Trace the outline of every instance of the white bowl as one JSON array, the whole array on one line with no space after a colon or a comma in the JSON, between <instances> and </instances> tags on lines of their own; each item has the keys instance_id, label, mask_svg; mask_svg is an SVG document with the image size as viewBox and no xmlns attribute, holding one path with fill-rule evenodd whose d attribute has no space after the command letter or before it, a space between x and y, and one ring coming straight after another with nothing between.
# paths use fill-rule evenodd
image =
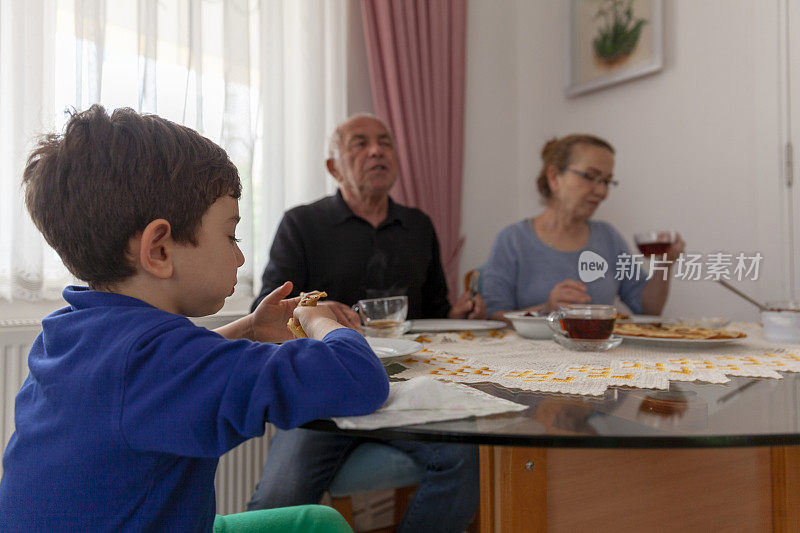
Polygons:
<instances>
[{"instance_id":1,"label":"white bowl","mask_svg":"<svg viewBox=\"0 0 800 533\"><path fill-rule=\"evenodd\" d=\"M503 316L511 321L516 331L523 337L535 339L552 339L553 333L546 323L547 316L525 316L525 312L508 312Z\"/></svg>"},{"instance_id":2,"label":"white bowl","mask_svg":"<svg viewBox=\"0 0 800 533\"><path fill-rule=\"evenodd\" d=\"M761 319L764 335L766 339L778 342L796 343L800 343L800 305L796 302L780 302L782 303L767 304L768 307L781 310L767 311L761 311Z\"/></svg>"}]
</instances>

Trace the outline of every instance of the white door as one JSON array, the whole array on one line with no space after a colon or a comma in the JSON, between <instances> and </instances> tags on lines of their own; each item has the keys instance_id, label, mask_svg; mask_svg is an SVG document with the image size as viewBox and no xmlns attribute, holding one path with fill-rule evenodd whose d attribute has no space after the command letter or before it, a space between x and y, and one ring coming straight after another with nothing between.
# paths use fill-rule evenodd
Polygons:
<instances>
[{"instance_id":1,"label":"white door","mask_svg":"<svg viewBox=\"0 0 800 533\"><path fill-rule=\"evenodd\" d=\"M787 140L793 147L792 157L784 156L783 190L784 194L783 210L786 223L787 267L787 286L789 298L800 301L800 185L797 180L800 176L800 3L795 0L780 0L786 13L786 23L783 30L783 36L785 40L784 67L785 73L784 102L783 106L787 117L785 125Z\"/></svg>"},{"instance_id":2,"label":"white door","mask_svg":"<svg viewBox=\"0 0 800 533\"><path fill-rule=\"evenodd\" d=\"M758 199L757 214L742 213L742 217L751 217L758 228L759 251L764 255L763 267L758 283L758 297L763 301L800 300L800 242L800 196L796 179L800 176L800 49L800 3L796 0L778 0L774 2L758 2L751 4L757 36L756 42L755 87L757 176L754 176L753 193Z\"/></svg>"}]
</instances>

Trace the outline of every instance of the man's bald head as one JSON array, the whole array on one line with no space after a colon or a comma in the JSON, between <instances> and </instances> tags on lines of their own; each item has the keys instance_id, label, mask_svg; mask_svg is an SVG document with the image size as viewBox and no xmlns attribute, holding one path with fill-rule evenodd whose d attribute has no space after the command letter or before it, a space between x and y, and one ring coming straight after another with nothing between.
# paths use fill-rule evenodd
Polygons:
<instances>
[{"instance_id":1,"label":"man's bald head","mask_svg":"<svg viewBox=\"0 0 800 533\"><path fill-rule=\"evenodd\" d=\"M394 142L392 133L383 121L371 113L359 113L349 117L344 121L338 124L330 136L328 146L328 159L337 159L341 153L342 147L342 132L347 126L349 124L360 119L371 119L381 124L387 131L393 143Z\"/></svg>"},{"instance_id":2,"label":"man's bald head","mask_svg":"<svg viewBox=\"0 0 800 533\"><path fill-rule=\"evenodd\" d=\"M366 114L359 114L349 118L337 127L331 137L329 148L330 154L326 164L329 172L338 182L347 202L359 203L366 198L374 200L387 197L398 176L398 161L391 133L386 125L376 117Z\"/></svg>"}]
</instances>

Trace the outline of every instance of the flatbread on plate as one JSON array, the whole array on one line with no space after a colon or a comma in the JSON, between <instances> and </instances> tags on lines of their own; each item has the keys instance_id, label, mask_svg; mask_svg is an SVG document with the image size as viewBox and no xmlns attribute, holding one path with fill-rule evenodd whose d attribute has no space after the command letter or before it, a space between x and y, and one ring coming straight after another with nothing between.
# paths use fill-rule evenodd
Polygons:
<instances>
[{"instance_id":1,"label":"flatbread on plate","mask_svg":"<svg viewBox=\"0 0 800 533\"><path fill-rule=\"evenodd\" d=\"M734 339L746 337L746 334L738 331L684 326L679 324L671 325L635 324L637 323L617 323L614 328L614 334L639 337L692 340L727 339Z\"/></svg>"}]
</instances>

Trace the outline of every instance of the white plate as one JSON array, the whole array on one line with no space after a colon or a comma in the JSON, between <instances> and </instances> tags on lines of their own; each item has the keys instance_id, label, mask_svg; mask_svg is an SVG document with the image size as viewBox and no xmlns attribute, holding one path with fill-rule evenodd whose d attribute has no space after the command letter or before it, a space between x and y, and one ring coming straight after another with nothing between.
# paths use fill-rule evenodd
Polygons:
<instances>
[{"instance_id":1,"label":"white plate","mask_svg":"<svg viewBox=\"0 0 800 533\"><path fill-rule=\"evenodd\" d=\"M437 332L456 331L473 330L471 331L483 330L500 329L506 326L506 323L502 321L486 320L452 319L419 319L411 321L411 332Z\"/></svg>"},{"instance_id":2,"label":"white plate","mask_svg":"<svg viewBox=\"0 0 800 533\"><path fill-rule=\"evenodd\" d=\"M382 360L408 355L417 352L423 348L422 344L418 342L405 339L390 338L382 337L364 337L378 358Z\"/></svg>"},{"instance_id":3,"label":"white plate","mask_svg":"<svg viewBox=\"0 0 800 533\"><path fill-rule=\"evenodd\" d=\"M735 343L747 339L747 336L731 339L684 339L643 337L626 335L615 333L615 335L629 341L660 345L674 344L678 345L700 347L702 346Z\"/></svg>"}]
</instances>

